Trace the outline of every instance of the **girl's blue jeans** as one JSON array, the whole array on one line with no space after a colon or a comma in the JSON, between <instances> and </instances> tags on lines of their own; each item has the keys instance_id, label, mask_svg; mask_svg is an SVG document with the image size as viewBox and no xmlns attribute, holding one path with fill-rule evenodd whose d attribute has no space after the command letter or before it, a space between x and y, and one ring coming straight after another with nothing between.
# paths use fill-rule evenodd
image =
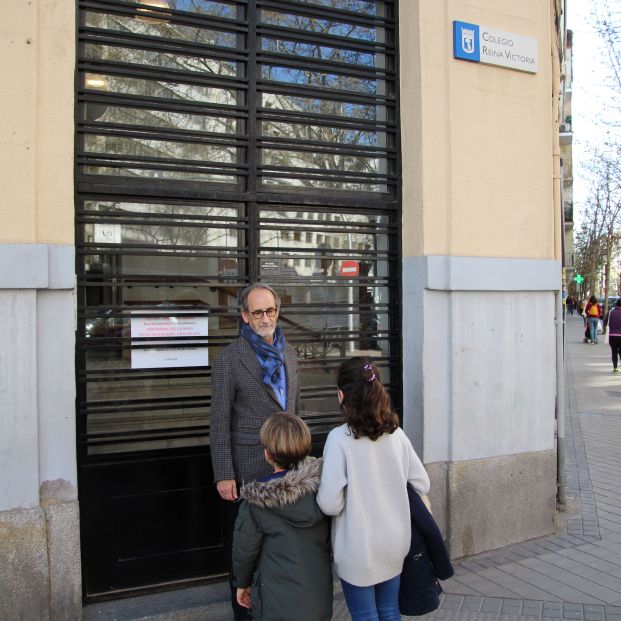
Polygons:
<instances>
[{"instance_id":1,"label":"girl's blue jeans","mask_svg":"<svg viewBox=\"0 0 621 621\"><path fill-rule=\"evenodd\" d=\"M400 621L401 617L399 610L398 599L400 580L400 574L394 578L384 582L366 587L354 586L341 579L342 588L349 611L353 621Z\"/></svg>"},{"instance_id":2,"label":"girl's blue jeans","mask_svg":"<svg viewBox=\"0 0 621 621\"><path fill-rule=\"evenodd\" d=\"M588 317L587 320L588 321L590 337L593 342L598 342L598 335L599 319L596 317Z\"/></svg>"}]
</instances>

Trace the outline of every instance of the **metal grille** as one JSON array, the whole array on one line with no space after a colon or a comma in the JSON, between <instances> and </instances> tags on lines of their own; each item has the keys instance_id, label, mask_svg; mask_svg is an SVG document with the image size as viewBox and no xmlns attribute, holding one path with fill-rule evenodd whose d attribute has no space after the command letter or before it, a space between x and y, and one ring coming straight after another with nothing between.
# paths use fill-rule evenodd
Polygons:
<instances>
[{"instance_id":1,"label":"metal grille","mask_svg":"<svg viewBox=\"0 0 621 621\"><path fill-rule=\"evenodd\" d=\"M285 302L281 321L288 339L299 351L306 419L319 436L339 420L332 371L349 355L366 354L377 359L396 406L400 407L400 321L398 149L395 70L396 7L392 0L141 0L80 0L78 31L76 217L78 292L78 428L81 460L102 459L111 454L205 446L209 439L210 363L237 334L238 291L258 279L274 285Z\"/></svg>"}]
</instances>

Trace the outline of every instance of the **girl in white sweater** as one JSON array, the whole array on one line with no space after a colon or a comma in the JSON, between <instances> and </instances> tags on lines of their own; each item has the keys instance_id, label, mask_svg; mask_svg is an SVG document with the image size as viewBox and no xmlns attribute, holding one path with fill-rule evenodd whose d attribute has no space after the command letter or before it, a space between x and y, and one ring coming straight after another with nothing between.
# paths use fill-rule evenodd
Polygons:
<instances>
[{"instance_id":1,"label":"girl in white sweater","mask_svg":"<svg viewBox=\"0 0 621 621\"><path fill-rule=\"evenodd\" d=\"M332 540L336 571L341 581L346 601L353 621L400 621L398 602L399 581L404 559L409 549L411 534L409 507L406 485L409 481L420 495L429 493L429 478L411 443L398 424L398 418L391 406L389 396L381 383L378 368L367 357L354 357L342 364L337 375L338 396L345 423L330 432L324 450L324 463L317 501L323 512L332 516Z\"/></svg>"}]
</instances>

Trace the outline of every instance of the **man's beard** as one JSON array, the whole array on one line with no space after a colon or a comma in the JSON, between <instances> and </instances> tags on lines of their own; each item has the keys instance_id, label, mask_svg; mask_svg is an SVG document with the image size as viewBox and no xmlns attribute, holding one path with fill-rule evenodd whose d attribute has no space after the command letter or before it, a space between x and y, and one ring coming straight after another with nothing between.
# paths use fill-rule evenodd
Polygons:
<instances>
[{"instance_id":1,"label":"man's beard","mask_svg":"<svg viewBox=\"0 0 621 621\"><path fill-rule=\"evenodd\" d=\"M267 338L271 338L273 339L276 327L274 326L257 326L256 328L252 327L254 332L263 339Z\"/></svg>"}]
</instances>

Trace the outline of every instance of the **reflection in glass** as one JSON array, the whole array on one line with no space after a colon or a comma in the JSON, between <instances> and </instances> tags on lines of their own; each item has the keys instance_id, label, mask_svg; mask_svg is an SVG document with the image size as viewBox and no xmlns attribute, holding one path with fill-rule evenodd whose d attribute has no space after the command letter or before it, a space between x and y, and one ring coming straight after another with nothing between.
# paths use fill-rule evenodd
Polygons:
<instances>
[{"instance_id":1,"label":"reflection in glass","mask_svg":"<svg viewBox=\"0 0 621 621\"><path fill-rule=\"evenodd\" d=\"M276 54L312 59L314 61L322 61L337 62L371 68L375 66L375 54L367 52L343 49L315 43L299 42L269 37L266 36L261 38L261 46L264 51Z\"/></svg>"},{"instance_id":2,"label":"reflection in glass","mask_svg":"<svg viewBox=\"0 0 621 621\"><path fill-rule=\"evenodd\" d=\"M98 227L106 230L111 226L118 227L118 239L115 243L124 244L128 246L152 246L191 249L230 247L235 249L237 245L237 236L235 231L231 231L228 225L206 228L201 225L186 227L175 225L171 226L142 224L97 224L86 224L84 232L86 242L93 239L93 243L101 242L106 243L107 241L103 234L98 234Z\"/></svg>"},{"instance_id":3,"label":"reflection in glass","mask_svg":"<svg viewBox=\"0 0 621 621\"><path fill-rule=\"evenodd\" d=\"M163 51L95 44L88 43L85 47L85 55L87 59L113 61L147 66L151 68L196 72L216 75L235 76L238 68L237 62L218 60L205 57L185 54L168 53Z\"/></svg>"},{"instance_id":4,"label":"reflection in glass","mask_svg":"<svg viewBox=\"0 0 621 621\"><path fill-rule=\"evenodd\" d=\"M263 163L267 166L281 166L318 169L323 171L336 170L351 172L359 172L377 174L379 167L379 158L340 155L328 152L289 151L273 149L265 149L262 151L264 158Z\"/></svg>"},{"instance_id":5,"label":"reflection in glass","mask_svg":"<svg viewBox=\"0 0 621 621\"><path fill-rule=\"evenodd\" d=\"M262 23L300 31L319 33L323 35L331 35L373 42L375 40L377 29L372 27L368 27L345 22L301 15L297 15L264 9L260 13L260 18Z\"/></svg>"},{"instance_id":6,"label":"reflection in glass","mask_svg":"<svg viewBox=\"0 0 621 621\"><path fill-rule=\"evenodd\" d=\"M378 143L379 136L378 132L336 127L322 126L270 121L263 121L261 127L263 135L271 137L277 137L294 138L298 140L345 144L355 146L375 147ZM385 134L381 133L382 138L385 142Z\"/></svg>"},{"instance_id":7,"label":"reflection in glass","mask_svg":"<svg viewBox=\"0 0 621 621\"><path fill-rule=\"evenodd\" d=\"M178 40L201 45L212 45L235 48L237 43L236 35L232 33L173 23L169 20L160 18L165 18L166 14L146 9L136 9L141 14L136 16L104 14L90 11L86 12L86 26L92 28L103 29L123 34L130 33L144 36L159 37L174 40Z\"/></svg>"},{"instance_id":8,"label":"reflection in glass","mask_svg":"<svg viewBox=\"0 0 621 621\"><path fill-rule=\"evenodd\" d=\"M388 334L389 267L388 262L388 216L379 214L333 213L322 211L288 211L284 209L261 209L260 232L260 269L262 279L280 284L279 292L284 300L281 319L296 345L300 356L305 359L342 357L356 354L388 356L391 350Z\"/></svg>"},{"instance_id":9,"label":"reflection in glass","mask_svg":"<svg viewBox=\"0 0 621 621\"><path fill-rule=\"evenodd\" d=\"M354 77L350 75L317 71L312 71L308 69L298 69L272 65L261 65L261 77L268 81L307 86L311 86L316 88L337 90L370 95L374 95L378 89L379 80Z\"/></svg>"},{"instance_id":10,"label":"reflection in glass","mask_svg":"<svg viewBox=\"0 0 621 621\"><path fill-rule=\"evenodd\" d=\"M264 108L270 109L303 113L310 115L331 116L343 117L349 119L358 119L368 121L373 121L385 115L385 107L372 104L364 104L319 98L313 98L266 92L261 95L261 103Z\"/></svg>"},{"instance_id":11,"label":"reflection in glass","mask_svg":"<svg viewBox=\"0 0 621 621\"><path fill-rule=\"evenodd\" d=\"M102 175L118 177L135 178L149 178L166 179L178 181L197 181L213 183L232 184L236 183L237 178L232 175L215 174L207 170L197 170L189 171L185 169L165 168L157 168L144 165L136 166L132 163L123 168L116 166L101 166L87 165L83 167L83 172L88 175Z\"/></svg>"},{"instance_id":12,"label":"reflection in glass","mask_svg":"<svg viewBox=\"0 0 621 621\"><path fill-rule=\"evenodd\" d=\"M125 155L137 158L177 159L202 161L209 160L215 162L230 163L235 162L236 148L209 144L138 138L108 135L87 134L84 139L84 147L86 152L113 155Z\"/></svg>"},{"instance_id":13,"label":"reflection in glass","mask_svg":"<svg viewBox=\"0 0 621 621\"><path fill-rule=\"evenodd\" d=\"M103 106L104 110L97 120L104 123L131 125L168 130L173 129L202 134L209 133L216 133L234 135L238 132L238 120L231 117L207 115L193 113L173 112L160 110L118 106Z\"/></svg>"},{"instance_id":14,"label":"reflection in glass","mask_svg":"<svg viewBox=\"0 0 621 621\"><path fill-rule=\"evenodd\" d=\"M178 11L190 12L212 17L217 17L225 19L234 19L238 16L235 3L222 0L166 0L167 8ZM119 0L122 2L135 4L137 0ZM143 0L144 4L148 4L147 0Z\"/></svg>"},{"instance_id":15,"label":"reflection in glass","mask_svg":"<svg viewBox=\"0 0 621 621\"><path fill-rule=\"evenodd\" d=\"M325 358L326 360L354 355L388 356L391 350L387 328L388 322L388 310L386 302L389 293L388 288L363 285L352 279L347 281L323 280L320 273L306 285L294 283L279 286L279 292L290 301L281 310L281 320L288 339L297 348L299 356L303 359Z\"/></svg>"},{"instance_id":16,"label":"reflection in glass","mask_svg":"<svg viewBox=\"0 0 621 621\"><path fill-rule=\"evenodd\" d=\"M204 203L192 205L178 204L133 202L128 201L88 200L83 202L83 212L100 213L110 212L140 215L166 215L175 216L177 221L188 221L192 218L204 218L208 217L215 222L230 219L242 218L243 205L238 203Z\"/></svg>"},{"instance_id":17,"label":"reflection in glass","mask_svg":"<svg viewBox=\"0 0 621 621\"><path fill-rule=\"evenodd\" d=\"M204 86L170 81L101 74L91 74L100 76L96 83L87 79L85 83L85 88L125 95L133 95L145 98L177 100L200 103L214 103L231 106L238 104L235 90Z\"/></svg>"},{"instance_id":18,"label":"reflection in glass","mask_svg":"<svg viewBox=\"0 0 621 621\"><path fill-rule=\"evenodd\" d=\"M376 15L380 14L380 9L383 8L384 2L379 0L296 0L299 2L312 5L321 6L334 9L344 10L363 15Z\"/></svg>"},{"instance_id":19,"label":"reflection in glass","mask_svg":"<svg viewBox=\"0 0 621 621\"><path fill-rule=\"evenodd\" d=\"M89 195L77 215L80 258L78 348L84 385L80 412L87 420L91 453L207 445L211 370L207 367L153 371L131 367L133 316L190 311L208 318L208 334L204 340L211 362L238 333L238 294L252 275L276 287L283 299L282 326L298 353L306 410L313 431L330 429L339 418L333 374L342 359L357 352L375 357L389 383L388 364L395 364L395 309L388 304L394 300L394 225L377 192L386 192L395 138L391 48L384 45L393 30L383 2L367 0L308 0L259 4L260 32L247 34L247 1L167 0L160 10L129 0L118 0L106 14L100 1L82 9L83 43L80 47L79 133L80 172L123 178L111 194ZM257 195L243 194L246 175L269 193L270 206L259 205L258 234L247 235ZM360 208L339 191L377 193ZM289 187L296 204L276 204L277 191ZM257 151L249 156L246 141L251 129L258 133ZM185 181L219 183L200 194ZM224 190L236 190L235 203L222 200ZM257 89L249 92L248 74L258 75ZM185 200L187 196L221 197L216 201ZM346 264L355 266L355 273L343 271ZM259 106L256 116L247 96Z\"/></svg>"}]
</instances>

